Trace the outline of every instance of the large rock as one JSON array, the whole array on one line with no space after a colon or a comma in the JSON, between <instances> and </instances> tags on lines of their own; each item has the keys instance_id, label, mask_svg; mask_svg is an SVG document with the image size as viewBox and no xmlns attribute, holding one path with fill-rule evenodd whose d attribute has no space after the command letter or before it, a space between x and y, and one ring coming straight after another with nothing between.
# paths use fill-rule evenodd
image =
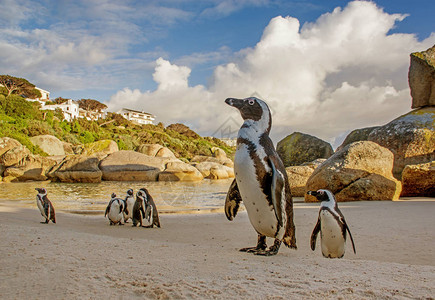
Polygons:
<instances>
[{"instance_id":1,"label":"large rock","mask_svg":"<svg viewBox=\"0 0 435 300\"><path fill-rule=\"evenodd\" d=\"M368 140L369 135L373 130L378 128L380 126L376 126L374 127L369 127L360 129L356 129L349 133L346 137L342 144L336 149L337 152L346 146L354 142L360 141L364 141Z\"/></svg>"},{"instance_id":2,"label":"large rock","mask_svg":"<svg viewBox=\"0 0 435 300\"><path fill-rule=\"evenodd\" d=\"M168 148L158 144L143 144L138 147L137 152L139 152L147 155L153 157L164 157L176 159L176 157L174 153L169 149Z\"/></svg>"},{"instance_id":3,"label":"large rock","mask_svg":"<svg viewBox=\"0 0 435 300\"><path fill-rule=\"evenodd\" d=\"M153 157L155 157L158 152L163 148L163 146L158 144L142 144L138 147L137 152Z\"/></svg>"},{"instance_id":4,"label":"large rock","mask_svg":"<svg viewBox=\"0 0 435 300\"><path fill-rule=\"evenodd\" d=\"M0 178L6 168L3 164L1 159L2 155L13 148L20 146L22 145L16 140L12 138L7 137L4 137L0 138Z\"/></svg>"},{"instance_id":5,"label":"large rock","mask_svg":"<svg viewBox=\"0 0 435 300\"><path fill-rule=\"evenodd\" d=\"M223 179L234 178L234 172L233 168L228 167L215 162L203 162L199 163L193 163L192 165L200 171L204 178L211 179Z\"/></svg>"},{"instance_id":6,"label":"large rock","mask_svg":"<svg viewBox=\"0 0 435 300\"><path fill-rule=\"evenodd\" d=\"M213 157L214 157L220 160L224 160L227 159L227 155L226 155L225 151L220 148L216 147L212 147L211 150Z\"/></svg>"},{"instance_id":7,"label":"large rock","mask_svg":"<svg viewBox=\"0 0 435 300\"><path fill-rule=\"evenodd\" d=\"M435 106L435 45L426 51L413 53L410 56L411 58L408 76L412 99L412 108L417 108L427 106Z\"/></svg>"},{"instance_id":8,"label":"large rock","mask_svg":"<svg viewBox=\"0 0 435 300\"><path fill-rule=\"evenodd\" d=\"M51 135L38 135L40 136L35 136L30 138L30 141L35 145L40 147L43 151L49 155L65 155L64 146L62 142L56 137Z\"/></svg>"},{"instance_id":9,"label":"large rock","mask_svg":"<svg viewBox=\"0 0 435 300\"><path fill-rule=\"evenodd\" d=\"M86 155L74 155L72 156L68 156L56 167L50 172L49 176L54 179L63 182L73 182L92 183L96 183L101 182L102 176L102 171L98 168L99 160L97 157L93 156L90 157Z\"/></svg>"},{"instance_id":10,"label":"large rock","mask_svg":"<svg viewBox=\"0 0 435 300\"><path fill-rule=\"evenodd\" d=\"M167 162L171 161L172 159L156 157L152 157L138 152L127 150L122 150L111 154L101 161L99 166L103 174L103 180L118 181L156 181L160 172L164 170Z\"/></svg>"},{"instance_id":11,"label":"large rock","mask_svg":"<svg viewBox=\"0 0 435 300\"><path fill-rule=\"evenodd\" d=\"M0 165L2 165L7 168L8 167L18 164L19 162L24 160L27 156L31 154L30 150L26 147L20 144L19 145L14 147L3 153L0 158Z\"/></svg>"},{"instance_id":12,"label":"large rock","mask_svg":"<svg viewBox=\"0 0 435 300\"><path fill-rule=\"evenodd\" d=\"M407 165L404 169L402 175L402 196L418 196L435 197L435 161L434 161L423 164L415 165Z\"/></svg>"},{"instance_id":13,"label":"large rock","mask_svg":"<svg viewBox=\"0 0 435 300\"><path fill-rule=\"evenodd\" d=\"M158 179L160 181L198 181L204 178L202 174L195 167L183 162L180 161L176 162L169 162L166 166L165 170L159 174Z\"/></svg>"},{"instance_id":14,"label":"large rock","mask_svg":"<svg viewBox=\"0 0 435 300\"><path fill-rule=\"evenodd\" d=\"M7 137L4 137L0 138L0 158L4 153L13 148L22 145L18 141L12 138Z\"/></svg>"},{"instance_id":15,"label":"large rock","mask_svg":"<svg viewBox=\"0 0 435 300\"><path fill-rule=\"evenodd\" d=\"M374 130L370 134L368 140L375 142L393 152L394 156L394 160L393 175L400 180L402 171L406 165L411 165L425 163L435 160L435 107L427 107L414 110L394 120L389 123Z\"/></svg>"},{"instance_id":16,"label":"large rock","mask_svg":"<svg viewBox=\"0 0 435 300\"><path fill-rule=\"evenodd\" d=\"M397 200L401 192L401 183L394 178L392 174L393 160L393 153L373 142L365 141L361 141L350 144L336 153L314 170L306 185L307 190L311 190L326 189L330 190L335 194L338 201L373 200ZM309 195L305 195L305 200L309 202L315 202L315 198Z\"/></svg>"},{"instance_id":17,"label":"large rock","mask_svg":"<svg viewBox=\"0 0 435 300\"><path fill-rule=\"evenodd\" d=\"M18 163L6 169L4 173L4 181L8 182L21 181L41 181L49 179L48 178L47 174L52 167L56 165L56 161L47 157L35 156L30 154Z\"/></svg>"},{"instance_id":18,"label":"large rock","mask_svg":"<svg viewBox=\"0 0 435 300\"><path fill-rule=\"evenodd\" d=\"M295 132L281 140L277 145L277 152L282 160L285 167L294 166L300 165L306 162L314 161L315 159L322 158L328 159L334 152L332 146L328 143L311 135L305 134L299 132Z\"/></svg>"},{"instance_id":19,"label":"large rock","mask_svg":"<svg viewBox=\"0 0 435 300\"><path fill-rule=\"evenodd\" d=\"M208 156L196 155L191 160L192 163L211 162L216 163L232 168L234 167L234 164L232 160L228 158L222 158L212 157Z\"/></svg>"},{"instance_id":20,"label":"large rock","mask_svg":"<svg viewBox=\"0 0 435 300\"><path fill-rule=\"evenodd\" d=\"M84 154L88 156L97 156L102 157L118 151L119 151L119 149L117 143L111 140L101 140L96 142L90 143L83 145L83 150L82 154Z\"/></svg>"},{"instance_id":21,"label":"large rock","mask_svg":"<svg viewBox=\"0 0 435 300\"><path fill-rule=\"evenodd\" d=\"M318 159L309 163L305 163L300 166L291 166L286 168L286 172L287 174L291 192L292 196L299 197L304 197L306 192L306 184L309 178L317 167L327 159Z\"/></svg>"}]
</instances>

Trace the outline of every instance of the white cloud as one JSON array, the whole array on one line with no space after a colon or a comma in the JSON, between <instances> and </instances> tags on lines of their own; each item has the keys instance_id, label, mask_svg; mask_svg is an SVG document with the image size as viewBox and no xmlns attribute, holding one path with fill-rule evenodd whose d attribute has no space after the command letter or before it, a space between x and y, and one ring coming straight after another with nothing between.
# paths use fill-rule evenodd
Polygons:
<instances>
[{"instance_id":1,"label":"white cloud","mask_svg":"<svg viewBox=\"0 0 435 300\"><path fill-rule=\"evenodd\" d=\"M322 15L316 22L307 24L301 28L298 20L291 17L277 17L272 19L264 31L261 39L255 47L242 50L234 61L216 67L209 87L188 85L189 68L176 66L162 59L157 61L154 77L159 86L156 90L143 93L137 90L124 89L111 98L109 106L113 108L128 107L148 110L158 115L158 120L168 123L182 121L192 125L202 134L211 134L230 116L240 121L238 113L225 105L223 101L226 97L247 97L256 92L266 100L274 111L272 132L275 140L295 131L305 132L333 142L335 138L352 129L383 124L409 110L411 102L407 80L410 53L427 49L435 43L435 34L420 43L413 34L389 34L395 23L404 19L405 15L386 13L372 2L357 1L349 3L344 9L336 8L333 12Z\"/></svg>"}]
</instances>

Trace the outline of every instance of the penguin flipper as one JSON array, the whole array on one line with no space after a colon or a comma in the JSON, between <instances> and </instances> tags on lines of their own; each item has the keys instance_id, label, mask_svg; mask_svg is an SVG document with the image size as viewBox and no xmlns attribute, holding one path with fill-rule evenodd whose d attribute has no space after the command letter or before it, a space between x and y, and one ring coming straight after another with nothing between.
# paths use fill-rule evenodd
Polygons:
<instances>
[{"instance_id":1,"label":"penguin flipper","mask_svg":"<svg viewBox=\"0 0 435 300\"><path fill-rule=\"evenodd\" d=\"M232 221L237 214L239 208L242 201L241 195L237 185L236 179L234 179L229 188L225 202L225 213L228 220Z\"/></svg>"},{"instance_id":2,"label":"penguin flipper","mask_svg":"<svg viewBox=\"0 0 435 300\"><path fill-rule=\"evenodd\" d=\"M349 234L351 240L354 253L356 254L356 251L354 241L349 228L347 225L347 224L344 220L343 218L343 220L345 228Z\"/></svg>"},{"instance_id":3,"label":"penguin flipper","mask_svg":"<svg viewBox=\"0 0 435 300\"><path fill-rule=\"evenodd\" d=\"M105 212L105 216L104 214L105 218L106 216L110 211L111 202L110 202L107 207Z\"/></svg>"},{"instance_id":4,"label":"penguin flipper","mask_svg":"<svg viewBox=\"0 0 435 300\"><path fill-rule=\"evenodd\" d=\"M317 236L320 231L321 227L321 224L320 217L319 217L317 222L315 226L311 235L310 243L312 251L314 251L316 247L316 242Z\"/></svg>"},{"instance_id":5,"label":"penguin flipper","mask_svg":"<svg viewBox=\"0 0 435 300\"><path fill-rule=\"evenodd\" d=\"M272 169L271 195L272 201L273 206L276 217L278 221L279 226L283 226L283 219L282 208L281 204L284 199L283 198L283 193L285 185L285 179L281 172L280 172L276 169L275 162L269 158L269 163Z\"/></svg>"}]
</instances>

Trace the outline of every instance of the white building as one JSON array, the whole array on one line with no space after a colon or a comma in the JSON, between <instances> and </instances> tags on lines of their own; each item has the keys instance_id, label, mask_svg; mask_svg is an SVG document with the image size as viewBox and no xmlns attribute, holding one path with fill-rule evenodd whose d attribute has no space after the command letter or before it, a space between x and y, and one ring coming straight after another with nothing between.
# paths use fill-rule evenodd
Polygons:
<instances>
[{"instance_id":1,"label":"white building","mask_svg":"<svg viewBox=\"0 0 435 300\"><path fill-rule=\"evenodd\" d=\"M88 120L89 121L95 121L97 120L106 118L107 114L106 110L89 111L81 108L79 108L79 118L84 118Z\"/></svg>"},{"instance_id":2,"label":"white building","mask_svg":"<svg viewBox=\"0 0 435 300\"><path fill-rule=\"evenodd\" d=\"M126 119L133 122L140 124L153 124L154 119L155 121L155 116L151 114L147 113L143 111L138 111L124 108L117 112L117 113L121 115Z\"/></svg>"},{"instance_id":3,"label":"white building","mask_svg":"<svg viewBox=\"0 0 435 300\"><path fill-rule=\"evenodd\" d=\"M41 106L41 110L56 110L57 108L61 109L64 115L65 120L69 122L70 122L75 119L79 118L79 107L78 103L70 99L65 102L61 104L45 105Z\"/></svg>"},{"instance_id":4,"label":"white building","mask_svg":"<svg viewBox=\"0 0 435 300\"><path fill-rule=\"evenodd\" d=\"M41 97L37 99L39 100L42 101L49 101L50 99L50 92L47 91L39 88L37 87L34 88L38 90L39 90L41 94Z\"/></svg>"}]
</instances>

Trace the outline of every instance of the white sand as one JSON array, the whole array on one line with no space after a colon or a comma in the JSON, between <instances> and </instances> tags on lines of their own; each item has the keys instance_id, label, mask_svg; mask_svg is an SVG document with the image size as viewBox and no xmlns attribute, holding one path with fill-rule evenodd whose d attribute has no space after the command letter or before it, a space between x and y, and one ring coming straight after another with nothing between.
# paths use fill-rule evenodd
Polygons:
<instances>
[{"instance_id":1,"label":"white sand","mask_svg":"<svg viewBox=\"0 0 435 300\"><path fill-rule=\"evenodd\" d=\"M57 224L41 225L42 218L38 210L18 207L10 203L0 205L0 299L100 299L104 297L126 299L351 299L433 299L435 295L435 199L421 198L413 201L339 203L340 207L348 222L356 244L357 254L353 253L349 242L344 259L326 259L321 256L319 244L314 253L309 247L309 238L317 219L318 204L296 203L295 208L298 250L291 250L282 246L278 255L271 257L264 257L238 252L239 248L256 245L256 234L250 224L245 211L239 214L233 222L227 221L223 213L200 215L160 215L162 229L133 228L129 226L111 226L103 216L84 216L57 212Z\"/></svg>"}]
</instances>

